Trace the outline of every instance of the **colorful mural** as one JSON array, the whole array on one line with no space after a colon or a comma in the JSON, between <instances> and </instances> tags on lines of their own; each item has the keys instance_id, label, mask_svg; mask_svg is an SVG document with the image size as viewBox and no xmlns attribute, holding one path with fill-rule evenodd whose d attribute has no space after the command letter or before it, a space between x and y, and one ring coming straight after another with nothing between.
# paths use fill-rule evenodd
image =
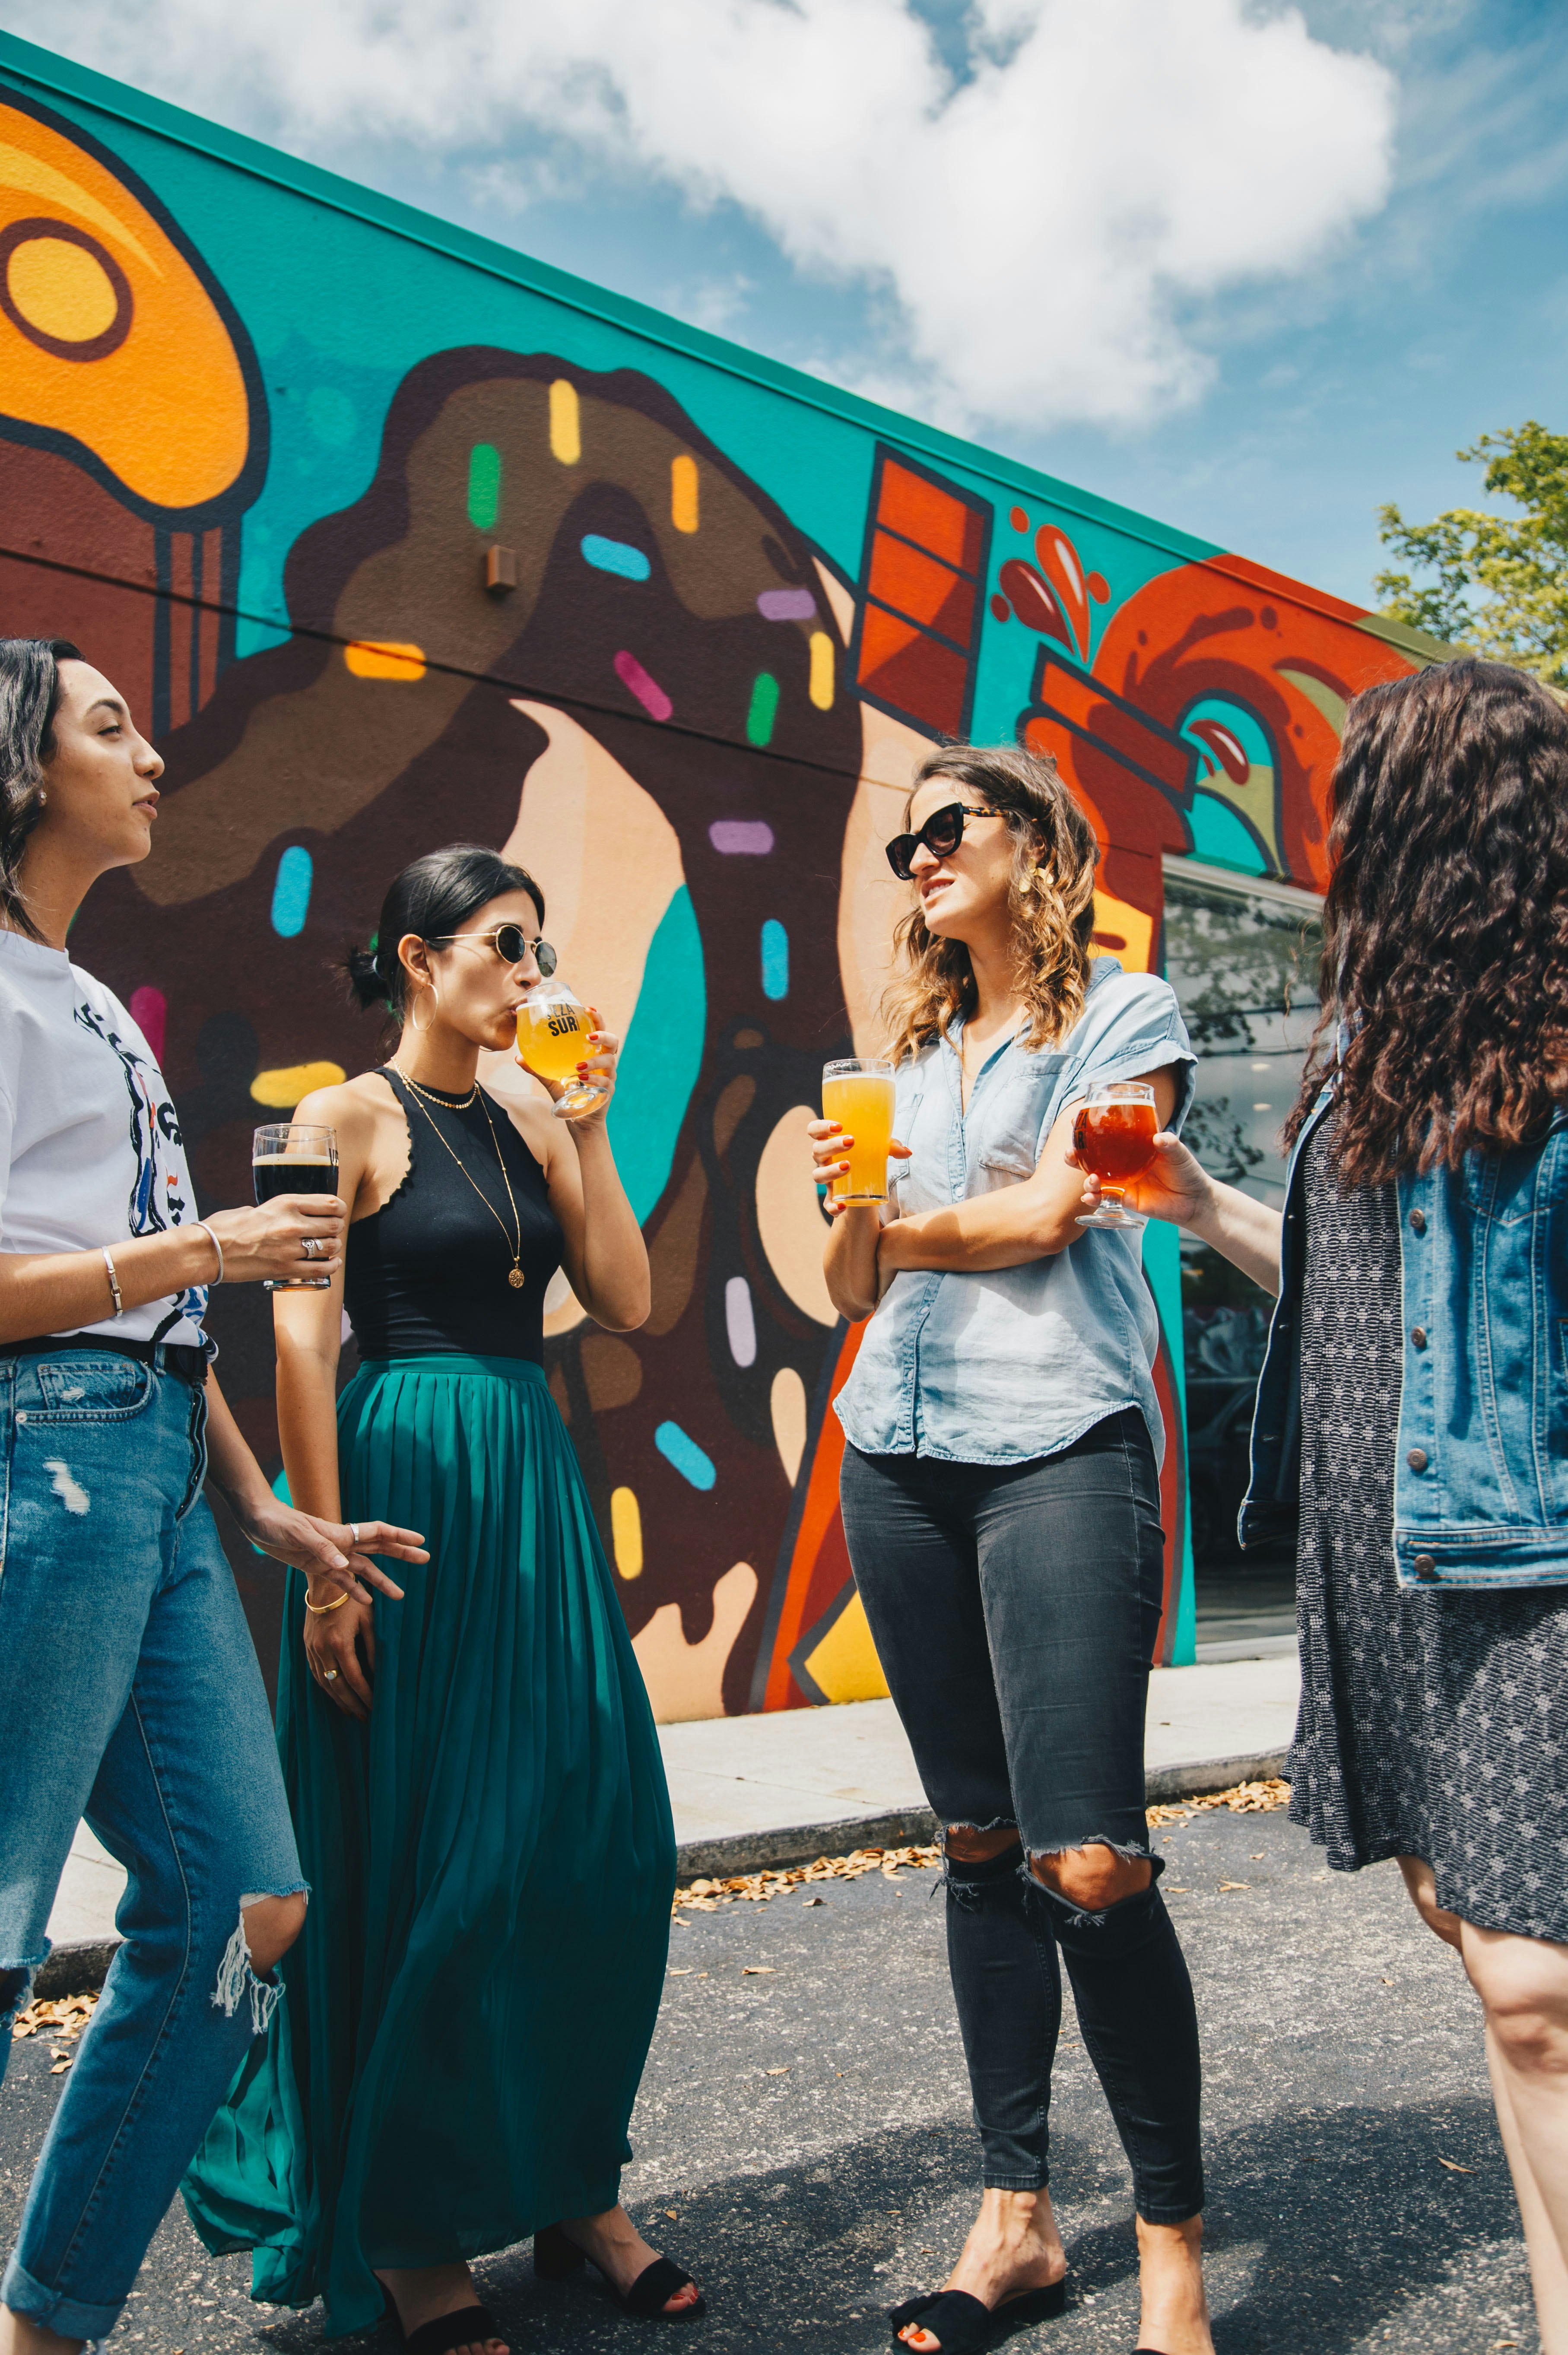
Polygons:
<instances>
[{"instance_id":1,"label":"colorful mural","mask_svg":"<svg viewBox=\"0 0 1568 2355\"><path fill-rule=\"evenodd\" d=\"M558 1279L545 1324L549 1384L571 1433L657 1712L666 1719L860 1698L884 1689L849 1575L837 1506L838 1426L828 1407L859 1345L828 1304L804 1141L825 1059L876 1045L891 929L904 898L881 858L915 761L941 735L1019 736L1056 755L1104 846L1096 940L1131 966L1158 967L1166 855L1321 885L1324 792L1346 698L1424 659L1412 634L240 141L0 37L0 629L74 636L148 718L169 763L154 856L94 894L72 948L128 999L165 1060L206 1201L244 1197L251 1125L384 1051L376 1023L352 1012L331 970L346 939L369 932L388 879L412 856L457 837L506 847L541 877L563 971L627 1039L612 1133L653 1257L654 1313L635 1336L598 1332ZM1191 1657L1174 1240L1151 1229L1146 1260L1166 1336L1168 1594L1160 1657ZM215 1304L228 1395L264 1461L278 1467L266 1304L239 1292ZM275 1644L275 1584L237 1551L236 1566L265 1658ZM496 1092L531 1084L498 1062Z\"/></svg>"}]
</instances>

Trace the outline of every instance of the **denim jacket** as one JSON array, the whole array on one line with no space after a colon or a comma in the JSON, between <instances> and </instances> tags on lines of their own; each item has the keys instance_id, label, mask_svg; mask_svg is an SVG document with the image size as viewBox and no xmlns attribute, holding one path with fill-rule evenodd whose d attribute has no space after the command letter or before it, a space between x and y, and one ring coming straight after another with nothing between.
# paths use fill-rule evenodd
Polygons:
<instances>
[{"instance_id":1,"label":"denim jacket","mask_svg":"<svg viewBox=\"0 0 1568 2355\"><path fill-rule=\"evenodd\" d=\"M1497 1156L1469 1155L1462 1167L1397 1178L1404 1346L1393 1498L1395 1566L1401 1585L1435 1590L1512 1589L1568 1582L1568 1114L1559 1114L1542 1142ZM1295 1527L1300 1478L1300 1329L1307 1247L1302 1155L1333 1099L1327 1087L1296 1142L1287 1174L1279 1289L1253 1416L1250 1486L1237 1524L1243 1547L1278 1540Z\"/></svg>"},{"instance_id":2,"label":"denim jacket","mask_svg":"<svg viewBox=\"0 0 1568 2355\"><path fill-rule=\"evenodd\" d=\"M1106 1415L1136 1405L1146 1414L1157 1459L1163 1453L1164 1431L1151 1373L1158 1341L1157 1317L1141 1267L1140 1231L1087 1230L1058 1254L985 1273L902 1271L896 1274L867 1328L854 1368L835 1405L850 1443L866 1454L909 1454L970 1464L1019 1464L1061 1450ZM1125 973L1113 957L1094 960L1084 1012L1065 1042L1038 1053L1010 1040L992 1051L974 1081L965 1111L959 1055L953 1041L934 1041L898 1070L893 1134L912 1149L911 1161L889 1168L899 1212L912 1216L1030 1178L1060 1113L1096 1084L1178 1065L1178 1103L1171 1125L1179 1130L1194 1093L1194 1059L1172 990L1161 979Z\"/></svg>"}]
</instances>

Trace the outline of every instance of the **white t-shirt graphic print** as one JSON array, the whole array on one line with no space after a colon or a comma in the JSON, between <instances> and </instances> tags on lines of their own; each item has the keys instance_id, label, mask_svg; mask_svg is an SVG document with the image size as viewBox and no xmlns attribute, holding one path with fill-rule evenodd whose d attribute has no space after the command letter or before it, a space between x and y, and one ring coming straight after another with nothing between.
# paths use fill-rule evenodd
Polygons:
<instances>
[{"instance_id":1,"label":"white t-shirt graphic print","mask_svg":"<svg viewBox=\"0 0 1568 2355\"><path fill-rule=\"evenodd\" d=\"M197 1214L178 1122L158 1064L139 1028L112 992L58 951L14 932L0 931L0 1251L27 1254L91 1249L188 1224ZM69 1329L100 1332L114 1337L200 1345L207 1289L197 1287ZM112 1308L105 1274L104 1309Z\"/></svg>"}]
</instances>

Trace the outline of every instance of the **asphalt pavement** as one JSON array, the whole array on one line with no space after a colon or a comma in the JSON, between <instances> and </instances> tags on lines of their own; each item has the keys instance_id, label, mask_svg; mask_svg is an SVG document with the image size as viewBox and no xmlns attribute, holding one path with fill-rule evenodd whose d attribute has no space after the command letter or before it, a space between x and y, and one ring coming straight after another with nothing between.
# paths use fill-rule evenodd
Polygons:
<instances>
[{"instance_id":1,"label":"asphalt pavement","mask_svg":"<svg viewBox=\"0 0 1568 2355\"><path fill-rule=\"evenodd\" d=\"M1531 2355L1538 2348L1517 2212L1489 2104L1478 2013L1455 1956L1418 1923L1392 1865L1337 1876L1283 1815L1214 1811L1157 1834L1169 1861L1165 1882L1197 1983L1206 2055L1209 2273L1219 2354ZM890 2346L885 2306L942 2278L974 2211L978 2168L946 1977L942 1903L932 1871L831 1883L694 1916L674 1930L667 1999L633 2128L624 2200L646 2234L699 2275L711 2309L679 2342L729 2355L797 2346L845 2351ZM1136 2267L1128 2173L1068 2005L1053 2105L1052 2188L1072 2268L1066 2318L1012 2336L1012 2355L1129 2355L1136 2339ZM250 2305L246 2260L207 2258L177 2208L163 2226L112 2347L165 2355L254 2349L304 2355L321 2345L319 2308L297 2316ZM622 2320L592 2282L537 2283L526 2246L484 2261L476 2270L517 2355L605 2355L637 2345L653 2326ZM42 2038L17 2044L0 2104L0 2235L6 2243L59 2084ZM389 2329L343 2348L394 2346Z\"/></svg>"}]
</instances>

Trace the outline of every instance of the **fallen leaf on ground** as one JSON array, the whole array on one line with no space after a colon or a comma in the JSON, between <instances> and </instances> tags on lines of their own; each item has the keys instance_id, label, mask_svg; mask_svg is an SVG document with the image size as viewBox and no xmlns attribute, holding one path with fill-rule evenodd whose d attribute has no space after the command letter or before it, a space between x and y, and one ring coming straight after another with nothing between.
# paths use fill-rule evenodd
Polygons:
<instances>
[{"instance_id":1,"label":"fallen leaf on ground","mask_svg":"<svg viewBox=\"0 0 1568 2355\"><path fill-rule=\"evenodd\" d=\"M1448 2170L1472 2175L1476 2170L1470 2168L1465 2167L1438 2154L1439 2164Z\"/></svg>"},{"instance_id":2,"label":"fallen leaf on ground","mask_svg":"<svg viewBox=\"0 0 1568 2355\"><path fill-rule=\"evenodd\" d=\"M789 2073L789 2066L785 2065L768 2069L763 2073L771 2077Z\"/></svg>"},{"instance_id":3,"label":"fallen leaf on ground","mask_svg":"<svg viewBox=\"0 0 1568 2355\"><path fill-rule=\"evenodd\" d=\"M774 1966L751 1966L742 1967L742 1976L774 1975Z\"/></svg>"},{"instance_id":4,"label":"fallen leaf on ground","mask_svg":"<svg viewBox=\"0 0 1568 2355\"><path fill-rule=\"evenodd\" d=\"M678 2222L678 2211L672 2208L665 2211L667 2220Z\"/></svg>"},{"instance_id":5,"label":"fallen leaf on ground","mask_svg":"<svg viewBox=\"0 0 1568 2355\"><path fill-rule=\"evenodd\" d=\"M1237 1813L1273 1811L1288 1806L1291 1785L1283 1778L1272 1777L1241 1784L1222 1792L1195 1796L1174 1803L1161 1803L1146 1809L1147 1820L1151 1828L1185 1823L1194 1815L1223 1806Z\"/></svg>"},{"instance_id":6,"label":"fallen leaf on ground","mask_svg":"<svg viewBox=\"0 0 1568 2355\"><path fill-rule=\"evenodd\" d=\"M34 2002L16 2015L12 2027L13 2039L19 2041L48 2029L56 2037L73 2041L88 2023L99 1999L97 1993Z\"/></svg>"},{"instance_id":7,"label":"fallen leaf on ground","mask_svg":"<svg viewBox=\"0 0 1568 2355\"><path fill-rule=\"evenodd\" d=\"M1249 1890L1251 1885L1243 1882L1227 1881L1220 1882L1219 1889L1221 1892L1242 1890Z\"/></svg>"}]
</instances>

